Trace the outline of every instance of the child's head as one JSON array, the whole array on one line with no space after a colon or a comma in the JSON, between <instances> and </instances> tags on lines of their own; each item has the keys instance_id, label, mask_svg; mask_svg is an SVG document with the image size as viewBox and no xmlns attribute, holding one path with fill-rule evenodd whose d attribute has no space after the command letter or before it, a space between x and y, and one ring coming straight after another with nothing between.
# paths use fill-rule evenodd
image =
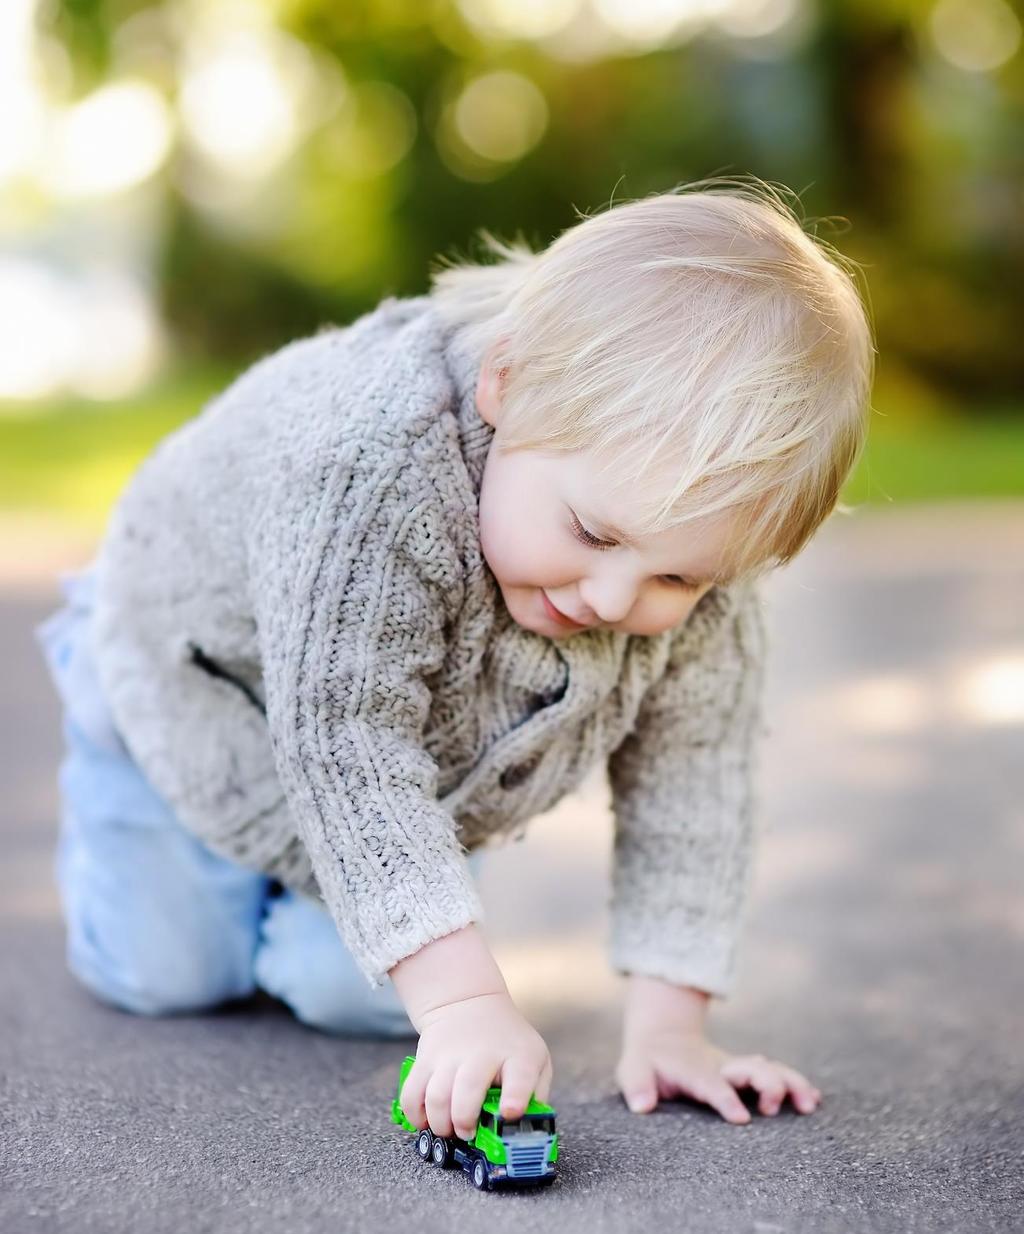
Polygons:
<instances>
[{"instance_id":1,"label":"child's head","mask_svg":"<svg viewBox=\"0 0 1024 1234\"><path fill-rule=\"evenodd\" d=\"M481 492L481 539L514 617L549 634L572 632L549 617L540 589L578 621L640 633L657 633L683 619L710 584L759 572L792 559L830 513L863 444L873 365L871 331L848 263L824 242L810 236L779 194L761 182L727 181L708 187L701 183L611 208L575 225L540 253L485 237L503 261L496 265L446 267L434 273L434 302L481 362L476 405L496 430ZM609 533L612 526L631 532L633 544ZM579 534L581 528L600 540L600 548ZM679 580L696 575L697 588Z\"/></svg>"}]
</instances>

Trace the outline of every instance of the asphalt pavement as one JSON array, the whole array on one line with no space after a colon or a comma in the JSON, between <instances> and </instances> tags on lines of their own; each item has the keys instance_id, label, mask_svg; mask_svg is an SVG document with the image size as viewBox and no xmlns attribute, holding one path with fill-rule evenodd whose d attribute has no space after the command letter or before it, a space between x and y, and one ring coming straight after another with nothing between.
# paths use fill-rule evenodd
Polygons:
<instances>
[{"instance_id":1,"label":"asphalt pavement","mask_svg":"<svg viewBox=\"0 0 1024 1234\"><path fill-rule=\"evenodd\" d=\"M202 1015L147 1020L100 1004L67 973L51 860L56 833L60 714L30 629L59 602L55 572L87 561L89 541L29 526L0 528L0 852L0 1231L116 1234L385 1231L671 1231L723 1234L1021 1231L1024 1227L1024 563L1024 503L868 513L833 521L768 588L773 647L759 781L761 842L736 995L712 1005L712 1037L730 1050L772 1055L802 1069L825 1093L818 1112L804 1117L790 1107L737 1128L695 1101L670 1101L646 1117L629 1113L613 1085L621 987L603 959L610 824L606 784L600 774L486 863L481 883L489 937L514 995L551 1046L561 1151L559 1179L550 1190L478 1194L464 1175L421 1164L410 1136L388 1121L400 1060L416 1043L335 1037L299 1025L284 1006L264 995Z\"/></svg>"}]
</instances>

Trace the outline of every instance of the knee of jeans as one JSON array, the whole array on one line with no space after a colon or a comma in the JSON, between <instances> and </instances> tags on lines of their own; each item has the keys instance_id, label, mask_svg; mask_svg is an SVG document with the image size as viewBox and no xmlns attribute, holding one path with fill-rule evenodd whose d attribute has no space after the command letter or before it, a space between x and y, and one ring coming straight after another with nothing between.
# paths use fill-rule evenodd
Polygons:
<instances>
[{"instance_id":1,"label":"knee of jeans","mask_svg":"<svg viewBox=\"0 0 1024 1234\"><path fill-rule=\"evenodd\" d=\"M301 965L287 964L283 972L280 963L282 956L265 950L257 955L256 976L263 988L286 1003L298 1020L305 1025L327 1033L345 1035L363 1035L392 1038L417 1035L391 982L373 990L354 966L316 962L314 950Z\"/></svg>"},{"instance_id":2,"label":"knee of jeans","mask_svg":"<svg viewBox=\"0 0 1024 1234\"><path fill-rule=\"evenodd\" d=\"M104 944L81 922L68 924L67 961L71 973L98 998L123 1010L143 1015L158 1016L199 1012L211 1009L225 1002L250 995L254 990L254 982L238 972L228 959L214 954L146 953L139 947L113 947Z\"/></svg>"},{"instance_id":3,"label":"knee of jeans","mask_svg":"<svg viewBox=\"0 0 1024 1234\"><path fill-rule=\"evenodd\" d=\"M262 922L253 967L256 982L263 990L284 1002L303 1024L329 1033L397 1037L416 1035L394 986L389 980L373 989L340 936L327 910L305 897L288 893L272 901Z\"/></svg>"},{"instance_id":4,"label":"knee of jeans","mask_svg":"<svg viewBox=\"0 0 1024 1234\"><path fill-rule=\"evenodd\" d=\"M388 985L372 992L367 985L366 998L346 999L310 989L298 992L289 998L289 1005L297 1019L307 1026L334 1035L392 1038L416 1037L416 1032L397 996L376 998L389 990Z\"/></svg>"}]
</instances>

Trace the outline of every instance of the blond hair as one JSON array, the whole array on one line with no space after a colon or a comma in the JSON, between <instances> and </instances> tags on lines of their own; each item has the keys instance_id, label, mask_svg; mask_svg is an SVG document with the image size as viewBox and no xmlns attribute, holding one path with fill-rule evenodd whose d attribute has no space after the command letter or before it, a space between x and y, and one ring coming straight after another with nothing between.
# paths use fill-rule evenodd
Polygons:
<instances>
[{"instance_id":1,"label":"blond hair","mask_svg":"<svg viewBox=\"0 0 1024 1234\"><path fill-rule=\"evenodd\" d=\"M727 510L737 515L731 559L733 576L789 561L837 505L840 491L863 446L874 361L871 331L850 262L803 226L778 189L747 177L702 181L608 208L567 229L542 252L480 232L499 263L442 262L432 272L431 297L464 346L506 372L497 449L592 450L609 461L600 474L631 491L636 533L651 534Z\"/></svg>"}]
</instances>

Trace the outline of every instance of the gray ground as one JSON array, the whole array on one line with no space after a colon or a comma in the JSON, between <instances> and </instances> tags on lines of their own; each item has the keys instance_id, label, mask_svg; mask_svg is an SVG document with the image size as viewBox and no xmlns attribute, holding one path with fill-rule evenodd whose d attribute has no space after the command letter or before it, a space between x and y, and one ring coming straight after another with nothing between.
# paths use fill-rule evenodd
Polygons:
<instances>
[{"instance_id":1,"label":"gray ground","mask_svg":"<svg viewBox=\"0 0 1024 1234\"><path fill-rule=\"evenodd\" d=\"M560 1181L549 1192L478 1195L463 1176L420 1164L408 1136L387 1121L399 1063L413 1043L334 1038L299 1026L283 1006L263 996L204 1016L147 1021L100 1005L66 973L50 861L56 826L57 707L28 631L57 601L51 569L84 561L88 546L8 534L0 556L0 763L4 784L0 878L0 1231L130 1231L514 1230L557 1223L561 1231L685 1230L761 1234L777 1231L1007 1231L1024 1229L1024 998L1022 868L1024 853L1024 507L1009 505L861 516L830 527L770 588L775 644L761 781L763 837L737 995L713 1009L713 1032L726 1047L776 1056L804 1070L826 1095L816 1115L782 1114L735 1128L705 1106L678 1100L645 1117L630 1114L613 1088L619 985L602 963L603 903L610 825L603 780L537 821L527 840L494 854L482 880L489 934L513 991L551 1045L562 1148Z\"/></svg>"}]
</instances>

